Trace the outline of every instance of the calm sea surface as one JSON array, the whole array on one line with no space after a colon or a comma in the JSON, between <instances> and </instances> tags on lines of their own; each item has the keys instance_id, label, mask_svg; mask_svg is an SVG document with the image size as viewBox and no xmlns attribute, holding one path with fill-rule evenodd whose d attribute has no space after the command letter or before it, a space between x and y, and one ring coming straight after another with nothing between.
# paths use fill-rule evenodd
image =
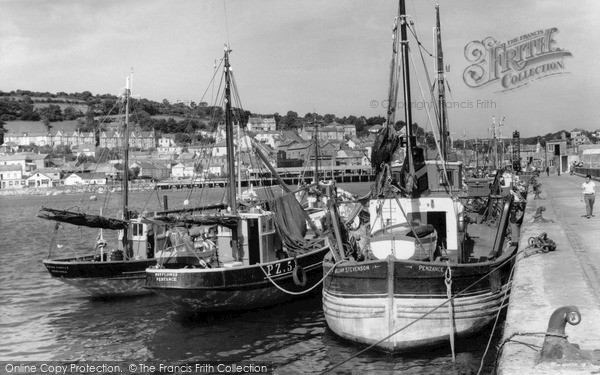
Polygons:
<instances>
[{"instance_id":1,"label":"calm sea surface","mask_svg":"<svg viewBox=\"0 0 600 375\"><path fill-rule=\"evenodd\" d=\"M248 361L273 363L277 373L321 373L358 353L363 348L338 338L327 327L322 311L320 296L275 307L232 314L190 315L178 310L166 300L154 295L136 298L102 300L90 298L78 290L51 278L41 262L47 255L55 223L35 217L41 206L66 208L80 205L98 213L104 202L100 196L94 201L73 195L0 197L0 361L110 361L160 362L170 364L190 362ZM457 358L454 364L449 347L406 355L389 355L369 350L335 369L330 373L476 374L489 336L488 331L479 337L456 344ZM132 194L130 206L151 211L158 209L163 195L168 195L170 208L181 207L188 194L183 192L141 192ZM83 244L95 240L98 231L72 227L64 241ZM191 206L201 199L208 202L222 199L223 190L215 189L201 198L189 198ZM367 192L366 184L340 184L344 189L357 193ZM495 351L487 354L483 375L491 373ZM500 333L495 333L495 339L497 344Z\"/></svg>"}]
</instances>

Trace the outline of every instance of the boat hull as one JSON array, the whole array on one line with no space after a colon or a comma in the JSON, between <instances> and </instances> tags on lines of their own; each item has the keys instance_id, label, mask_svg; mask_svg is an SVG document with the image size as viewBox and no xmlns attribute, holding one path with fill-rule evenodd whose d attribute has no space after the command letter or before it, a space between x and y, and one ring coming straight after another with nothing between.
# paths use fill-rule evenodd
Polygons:
<instances>
[{"instance_id":1,"label":"boat hull","mask_svg":"<svg viewBox=\"0 0 600 375\"><path fill-rule=\"evenodd\" d=\"M120 261L94 261L92 256L78 258L67 258L44 260L43 263L53 278L72 286L84 292L93 297L123 297L150 294L148 290L144 288L146 279L145 270L157 264L157 259L149 259ZM178 262L192 262L195 260L180 258Z\"/></svg>"},{"instance_id":2,"label":"boat hull","mask_svg":"<svg viewBox=\"0 0 600 375\"><path fill-rule=\"evenodd\" d=\"M176 304L187 310L195 312L206 312L244 310L279 304L297 298L318 293L322 290L316 285L322 281L323 272L322 263L324 257L330 250L326 247L309 253L300 255L296 258L287 258L273 262L227 268L182 268L174 269L170 267L158 269L148 269L146 273L146 288L169 299Z\"/></svg>"},{"instance_id":3,"label":"boat hull","mask_svg":"<svg viewBox=\"0 0 600 375\"><path fill-rule=\"evenodd\" d=\"M326 277L323 286L323 306L325 318L330 329L340 337L362 344L372 345L376 348L388 352L401 352L448 343L452 334L455 339L470 336L479 332L493 320L508 301L510 286L509 277L516 252L513 248L509 255L494 262L450 265L452 319L450 314L446 281L447 264L441 263L422 262L389 258L385 260L341 263ZM328 273L334 264L326 259L323 272Z\"/></svg>"}]
</instances>

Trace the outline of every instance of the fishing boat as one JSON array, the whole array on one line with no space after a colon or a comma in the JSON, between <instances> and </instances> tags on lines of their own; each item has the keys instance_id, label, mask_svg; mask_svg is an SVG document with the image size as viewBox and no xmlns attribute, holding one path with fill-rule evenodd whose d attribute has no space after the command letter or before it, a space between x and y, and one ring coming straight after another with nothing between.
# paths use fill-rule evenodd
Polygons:
<instances>
[{"instance_id":1,"label":"fishing boat","mask_svg":"<svg viewBox=\"0 0 600 375\"><path fill-rule=\"evenodd\" d=\"M142 220L142 216L129 207L129 159L128 155L129 145L128 133L130 99L131 95L129 76L122 98L125 110L123 125L123 160L121 206L119 217L110 217L101 213L97 215L83 212L79 206L66 209L41 207L38 217L57 222L51 242L49 257L42 262L53 278L75 287L94 297L118 297L142 295L151 293L144 288L145 282L145 269L157 263L158 258L165 257L165 262L186 264L197 263L199 259L192 249L184 251L169 243L169 239L164 226L152 225ZM65 236L61 234L63 230L71 230L75 226L85 228L99 228L99 234L80 249ZM73 250L74 254L67 256L54 256L60 248L62 253ZM67 229L62 223L70 224ZM92 200L98 200L94 194ZM83 252L81 256L77 254ZM177 252L177 256L172 255Z\"/></svg>"},{"instance_id":2,"label":"fishing boat","mask_svg":"<svg viewBox=\"0 0 600 375\"><path fill-rule=\"evenodd\" d=\"M517 251L519 218L522 219L524 190L502 193L498 178L484 185L485 193L470 197L462 185L462 161L451 162L447 160L447 118L444 93L445 87L441 44L439 12L437 16L437 93L432 90L437 111L438 159L427 161L412 132L412 114L409 65L408 33L412 23L407 20L404 0L400 0L399 12L394 29L394 37L387 123L375 142L371 159L378 176L368 204L369 220L357 231L348 230L336 217L335 205L331 211L337 239L324 261L323 308L327 325L337 336L385 352L401 352L450 343L454 352L454 340L476 334L489 325L506 305L510 290L512 270ZM396 128L395 114L399 81L403 83L404 130ZM401 146L405 146L404 163L396 165L393 155Z\"/></svg>"},{"instance_id":3,"label":"fishing boat","mask_svg":"<svg viewBox=\"0 0 600 375\"><path fill-rule=\"evenodd\" d=\"M178 223L191 228L203 228L209 231L207 251L213 252L212 258L197 265L184 266L162 263L146 271L146 288L169 299L186 310L196 312L206 312L243 310L278 304L307 294L320 292L319 284L323 277L322 261L329 248L324 236L310 221L307 213L295 198L296 191L291 191L277 175L275 170L257 144L253 144L252 149L276 178L284 194L244 204L237 199L235 191L236 183L235 158L233 136L232 87L236 87L229 61L230 49L225 47L223 62L225 131L226 135L228 180L227 210L158 214L150 220L171 225ZM312 228L308 233L307 224Z\"/></svg>"},{"instance_id":4,"label":"fishing boat","mask_svg":"<svg viewBox=\"0 0 600 375\"><path fill-rule=\"evenodd\" d=\"M296 194L297 199L308 214L312 221L320 230L324 230L322 226L328 213L328 207L332 198L337 202L337 211L342 219L354 226L358 226L359 222L359 215L362 211L362 207L358 202L360 198L349 192L336 186L332 176L332 180L320 179L319 160L321 159L319 155L319 139L318 130L319 126L315 120L313 140L311 147L314 147L314 163L313 180L311 185L306 186L303 177L300 185L305 187Z\"/></svg>"}]
</instances>

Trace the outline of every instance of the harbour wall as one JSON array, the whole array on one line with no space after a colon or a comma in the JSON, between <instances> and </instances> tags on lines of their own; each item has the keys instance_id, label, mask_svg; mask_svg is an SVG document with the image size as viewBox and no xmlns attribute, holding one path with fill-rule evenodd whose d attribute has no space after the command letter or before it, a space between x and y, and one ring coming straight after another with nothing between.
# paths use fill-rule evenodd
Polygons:
<instances>
[{"instance_id":1,"label":"harbour wall","mask_svg":"<svg viewBox=\"0 0 600 375\"><path fill-rule=\"evenodd\" d=\"M538 180L543 184L540 199L534 199L534 194L529 194L519 245L519 252L514 272L512 288L496 369L499 375L526 374L583 374L600 373L600 239L600 214L588 219L581 193L582 176L564 174L547 176L543 174ZM565 322L565 318L573 318L577 314L559 316L559 327L548 328L551 314L563 306L574 306L579 312L581 319L575 326ZM547 252L529 245L530 239L538 237L544 233L556 243L556 250ZM560 334L560 324L564 324L564 335ZM576 344L580 347L579 351L571 344Z\"/></svg>"}]
</instances>

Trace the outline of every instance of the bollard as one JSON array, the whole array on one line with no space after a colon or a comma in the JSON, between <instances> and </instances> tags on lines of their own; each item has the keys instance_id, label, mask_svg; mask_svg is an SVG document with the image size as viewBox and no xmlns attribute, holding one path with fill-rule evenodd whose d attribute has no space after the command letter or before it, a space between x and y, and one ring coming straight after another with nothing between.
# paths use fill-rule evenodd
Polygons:
<instances>
[{"instance_id":1,"label":"bollard","mask_svg":"<svg viewBox=\"0 0 600 375\"><path fill-rule=\"evenodd\" d=\"M543 218L542 213L542 212L546 210L547 209L543 206L541 206L537 208L535 213L533 217L533 222L540 222L544 223L551 222L553 223L555 221Z\"/></svg>"},{"instance_id":2,"label":"bollard","mask_svg":"<svg viewBox=\"0 0 600 375\"><path fill-rule=\"evenodd\" d=\"M568 341L565 331L566 323L573 325L578 325L581 321L581 316L576 306L564 306L555 310L550 318L544 342L541 353L540 362L577 363L588 363L596 365L600 365L600 350L588 351L590 350L581 350L577 344L573 344Z\"/></svg>"}]
</instances>

